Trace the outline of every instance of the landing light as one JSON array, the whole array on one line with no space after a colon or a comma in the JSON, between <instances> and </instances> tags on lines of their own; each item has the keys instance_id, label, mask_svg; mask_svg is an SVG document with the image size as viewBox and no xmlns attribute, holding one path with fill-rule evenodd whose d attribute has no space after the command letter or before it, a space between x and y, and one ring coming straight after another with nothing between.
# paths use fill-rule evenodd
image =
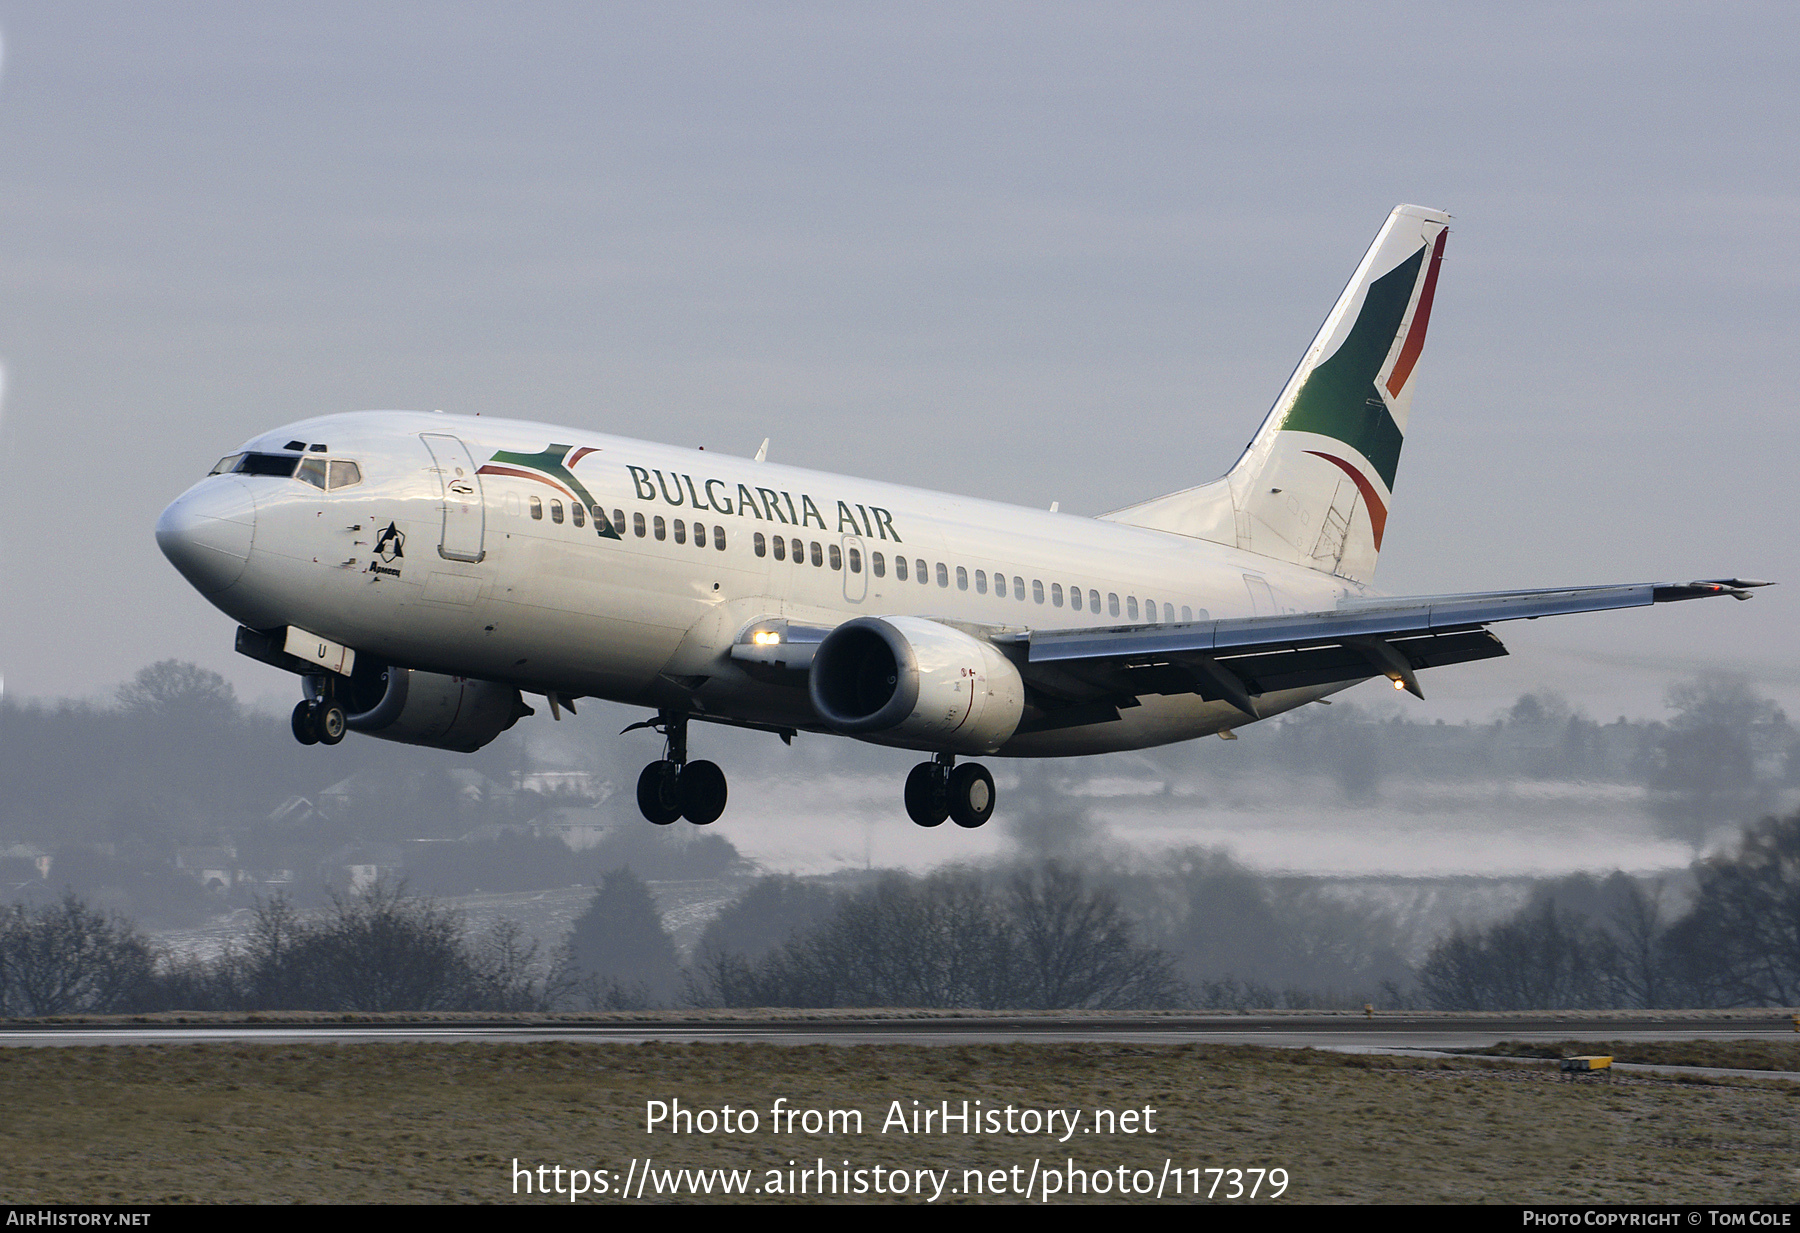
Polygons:
<instances>
[{"instance_id":1,"label":"landing light","mask_svg":"<svg viewBox=\"0 0 1800 1233\"><path fill-rule=\"evenodd\" d=\"M777 631L758 631L752 633L752 644L760 646L767 646L778 645L782 639Z\"/></svg>"},{"instance_id":2,"label":"landing light","mask_svg":"<svg viewBox=\"0 0 1800 1233\"><path fill-rule=\"evenodd\" d=\"M1404 690L1406 686L1404 680L1398 679L1394 679L1392 683L1394 688L1397 690Z\"/></svg>"}]
</instances>

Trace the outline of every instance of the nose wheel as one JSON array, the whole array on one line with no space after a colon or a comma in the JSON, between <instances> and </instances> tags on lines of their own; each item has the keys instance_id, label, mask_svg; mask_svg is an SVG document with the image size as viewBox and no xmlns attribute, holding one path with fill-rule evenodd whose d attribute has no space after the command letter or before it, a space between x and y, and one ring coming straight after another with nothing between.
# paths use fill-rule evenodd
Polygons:
<instances>
[{"instance_id":1,"label":"nose wheel","mask_svg":"<svg viewBox=\"0 0 1800 1233\"><path fill-rule=\"evenodd\" d=\"M297 704L291 716L291 729L297 741L303 745L321 744L334 745L343 740L347 730L347 719L342 707L327 695L315 700L304 700Z\"/></svg>"},{"instance_id":2,"label":"nose wheel","mask_svg":"<svg viewBox=\"0 0 1800 1233\"><path fill-rule=\"evenodd\" d=\"M626 728L649 727L662 731L668 740L665 757L646 766L640 776L637 788L638 805L645 818L655 825L668 825L683 817L695 825L709 825L724 813L728 795L726 776L715 763L705 760L689 762L686 757L687 717L664 712L659 718Z\"/></svg>"},{"instance_id":3,"label":"nose wheel","mask_svg":"<svg viewBox=\"0 0 1800 1233\"><path fill-rule=\"evenodd\" d=\"M965 828L973 829L983 825L991 818L996 804L996 794L992 777L985 767L975 763L953 766L953 755L940 755L936 760L916 765L907 777L904 795L908 816L919 826L936 827L948 819Z\"/></svg>"}]
</instances>

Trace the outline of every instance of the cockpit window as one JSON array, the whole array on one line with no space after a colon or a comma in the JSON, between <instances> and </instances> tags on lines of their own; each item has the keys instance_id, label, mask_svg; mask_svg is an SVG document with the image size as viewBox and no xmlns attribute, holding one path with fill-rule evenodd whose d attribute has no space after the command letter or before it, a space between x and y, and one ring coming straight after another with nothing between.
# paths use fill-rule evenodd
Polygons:
<instances>
[{"instance_id":1,"label":"cockpit window","mask_svg":"<svg viewBox=\"0 0 1800 1233\"><path fill-rule=\"evenodd\" d=\"M326 488L327 476L326 459L312 457L307 457L300 462L295 478L314 485L322 490Z\"/></svg>"},{"instance_id":2,"label":"cockpit window","mask_svg":"<svg viewBox=\"0 0 1800 1233\"><path fill-rule=\"evenodd\" d=\"M226 456L210 471L210 475L231 474L288 477L295 478L319 488L335 490L361 483L360 466L354 461L293 454L250 451Z\"/></svg>"},{"instance_id":3,"label":"cockpit window","mask_svg":"<svg viewBox=\"0 0 1800 1233\"><path fill-rule=\"evenodd\" d=\"M252 452L237 455L221 462L214 472L254 475L293 477L299 460L299 455ZM226 462L234 464L227 469Z\"/></svg>"}]
</instances>

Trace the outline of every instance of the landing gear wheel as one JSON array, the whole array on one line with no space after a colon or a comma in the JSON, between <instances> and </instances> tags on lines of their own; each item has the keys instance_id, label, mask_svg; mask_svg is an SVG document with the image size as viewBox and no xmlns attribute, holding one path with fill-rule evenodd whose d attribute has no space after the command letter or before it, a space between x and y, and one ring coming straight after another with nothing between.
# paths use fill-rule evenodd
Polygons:
<instances>
[{"instance_id":1,"label":"landing gear wheel","mask_svg":"<svg viewBox=\"0 0 1800 1233\"><path fill-rule=\"evenodd\" d=\"M672 761L664 760L648 764L640 775L637 787L637 797L640 810L648 821L657 825L670 825L682 815L679 791L680 767Z\"/></svg>"},{"instance_id":2,"label":"landing gear wheel","mask_svg":"<svg viewBox=\"0 0 1800 1233\"><path fill-rule=\"evenodd\" d=\"M948 778L947 791L949 816L961 828L978 828L990 819L995 808L996 796L993 779L985 767L975 763L966 763L953 769Z\"/></svg>"},{"instance_id":3,"label":"landing gear wheel","mask_svg":"<svg viewBox=\"0 0 1800 1233\"><path fill-rule=\"evenodd\" d=\"M315 726L311 702L303 700L296 705L291 715L291 726L294 737L301 745L312 745L318 743L319 737Z\"/></svg>"},{"instance_id":4,"label":"landing gear wheel","mask_svg":"<svg viewBox=\"0 0 1800 1233\"><path fill-rule=\"evenodd\" d=\"M341 707L335 703L327 702L320 705L315 717L314 725L319 742L327 746L336 745L343 740L347 730L347 721L345 713Z\"/></svg>"},{"instance_id":5,"label":"landing gear wheel","mask_svg":"<svg viewBox=\"0 0 1800 1233\"><path fill-rule=\"evenodd\" d=\"M713 762L702 760L688 763L680 772L678 785L682 816L695 825L708 825L722 815L727 802L727 782L722 770Z\"/></svg>"},{"instance_id":6,"label":"landing gear wheel","mask_svg":"<svg viewBox=\"0 0 1800 1233\"><path fill-rule=\"evenodd\" d=\"M904 793L905 804L909 817L917 824L924 827L935 827L945 821L949 814L942 769L935 761L917 764L907 776Z\"/></svg>"}]
</instances>

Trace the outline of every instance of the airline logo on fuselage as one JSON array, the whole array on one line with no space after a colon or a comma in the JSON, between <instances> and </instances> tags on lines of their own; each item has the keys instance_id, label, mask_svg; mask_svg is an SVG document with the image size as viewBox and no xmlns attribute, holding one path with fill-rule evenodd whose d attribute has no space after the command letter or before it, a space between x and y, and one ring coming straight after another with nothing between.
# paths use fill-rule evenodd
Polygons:
<instances>
[{"instance_id":1,"label":"airline logo on fuselage","mask_svg":"<svg viewBox=\"0 0 1800 1233\"><path fill-rule=\"evenodd\" d=\"M637 499L731 516L745 517L798 527L816 526L821 531L903 542L893 524L891 512L882 507L835 500L836 528L829 524L819 504L808 493L800 493L798 504L791 492L712 478L697 482L691 475L627 465Z\"/></svg>"},{"instance_id":2,"label":"airline logo on fuselage","mask_svg":"<svg viewBox=\"0 0 1800 1233\"><path fill-rule=\"evenodd\" d=\"M478 469L478 474L515 476L545 484L592 512L595 530L601 538L622 539L621 531L613 526L601 507L571 469L586 454L597 452L596 447L575 447L563 444L551 444L545 450L530 454L501 450L494 453L489 462Z\"/></svg>"},{"instance_id":3,"label":"airline logo on fuselage","mask_svg":"<svg viewBox=\"0 0 1800 1233\"><path fill-rule=\"evenodd\" d=\"M636 499L682 508L797 527L814 527L826 533L851 534L903 543L887 508L837 499L832 502L835 528L820 503L807 493L795 493L715 478L698 480L688 474L626 464ZM623 538L596 500L571 469L585 456L599 449L551 443L545 450L529 454L499 449L479 471L480 475L506 475L543 483L593 512L596 529L603 538Z\"/></svg>"}]
</instances>

